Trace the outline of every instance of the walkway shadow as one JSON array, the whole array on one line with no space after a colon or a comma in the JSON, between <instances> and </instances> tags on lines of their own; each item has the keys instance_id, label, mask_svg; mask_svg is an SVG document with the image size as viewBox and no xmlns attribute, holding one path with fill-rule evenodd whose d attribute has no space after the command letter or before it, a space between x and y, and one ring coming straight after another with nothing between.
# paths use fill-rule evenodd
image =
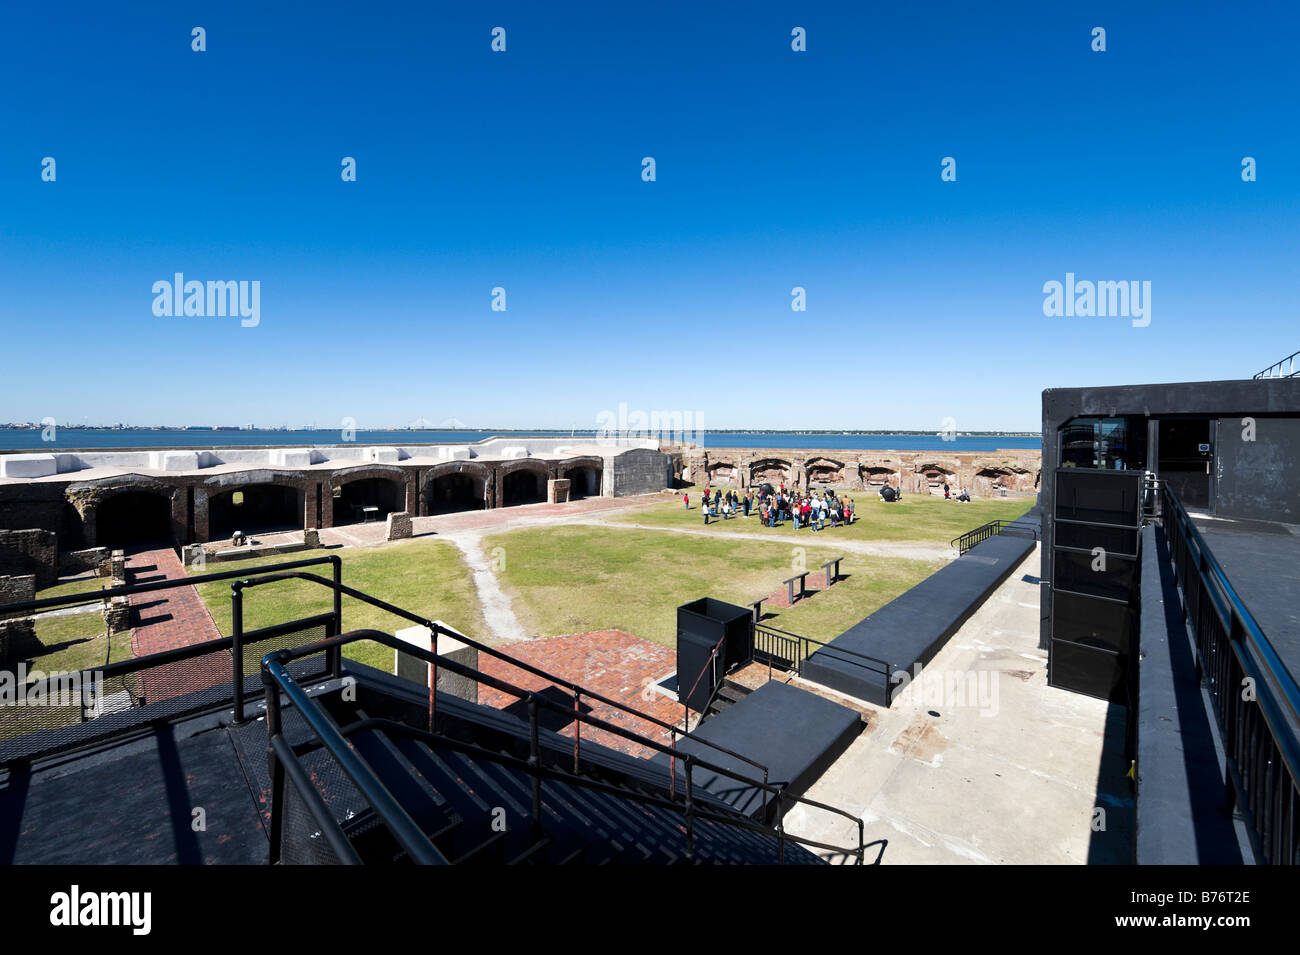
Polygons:
<instances>
[{"instance_id":1,"label":"walkway shadow","mask_svg":"<svg viewBox=\"0 0 1300 955\"><path fill-rule=\"evenodd\" d=\"M554 732L559 732L574 722L572 695L554 686L550 686L534 694L564 708L562 712L539 703L538 710L538 725L542 729ZM529 721L529 707L526 700L520 699L501 710L526 723ZM589 715L593 707L580 700L580 710L583 715Z\"/></svg>"}]
</instances>

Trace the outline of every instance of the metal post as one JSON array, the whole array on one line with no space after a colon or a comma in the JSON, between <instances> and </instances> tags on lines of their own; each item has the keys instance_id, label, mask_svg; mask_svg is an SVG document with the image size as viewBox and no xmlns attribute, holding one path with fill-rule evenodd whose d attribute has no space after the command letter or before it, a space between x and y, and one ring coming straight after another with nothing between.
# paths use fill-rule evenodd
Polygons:
<instances>
[{"instance_id":1,"label":"metal post","mask_svg":"<svg viewBox=\"0 0 1300 955\"><path fill-rule=\"evenodd\" d=\"M333 590L333 608L335 635L340 635L343 631L341 615L342 609L342 594L339 588L341 584L341 558L333 554L332 565L332 575L335 586ZM331 676L335 679L341 678L341 672L342 646L335 646L329 652L328 665Z\"/></svg>"},{"instance_id":2,"label":"metal post","mask_svg":"<svg viewBox=\"0 0 1300 955\"><path fill-rule=\"evenodd\" d=\"M428 731L431 733L435 732L436 709L437 660L429 661L429 669L428 680L429 686ZM437 653L437 640L439 629L436 624L430 623L429 627L431 632L431 651L436 657Z\"/></svg>"},{"instance_id":3,"label":"metal post","mask_svg":"<svg viewBox=\"0 0 1300 955\"><path fill-rule=\"evenodd\" d=\"M533 829L534 838L540 837L542 826L542 789L540 771L538 709L538 703L535 694L529 694L528 701L530 732L530 753L528 761L532 776L532 795Z\"/></svg>"},{"instance_id":4,"label":"metal post","mask_svg":"<svg viewBox=\"0 0 1300 955\"><path fill-rule=\"evenodd\" d=\"M574 693L574 743L573 756L574 760L573 767L575 775L579 772L579 759L581 726L580 699L580 691L575 688Z\"/></svg>"},{"instance_id":5,"label":"metal post","mask_svg":"<svg viewBox=\"0 0 1300 955\"><path fill-rule=\"evenodd\" d=\"M675 782L676 780L676 775L675 771L677 758L676 753L677 731L673 728L670 743L671 748L670 763L670 798L675 798L676 794Z\"/></svg>"},{"instance_id":6,"label":"metal post","mask_svg":"<svg viewBox=\"0 0 1300 955\"><path fill-rule=\"evenodd\" d=\"M779 864L785 865L785 837L782 806L782 794L779 790L776 796L777 817L778 859Z\"/></svg>"},{"instance_id":7,"label":"metal post","mask_svg":"<svg viewBox=\"0 0 1300 955\"><path fill-rule=\"evenodd\" d=\"M232 616L233 700L234 720L237 725L245 722L244 712L243 633L242 592L238 581L231 584Z\"/></svg>"},{"instance_id":8,"label":"metal post","mask_svg":"<svg viewBox=\"0 0 1300 955\"><path fill-rule=\"evenodd\" d=\"M695 813L694 809L692 771L694 760L692 756L688 755L685 758L685 801L686 823L686 837L687 841L686 856L688 862L694 862L694 821Z\"/></svg>"},{"instance_id":9,"label":"metal post","mask_svg":"<svg viewBox=\"0 0 1300 955\"><path fill-rule=\"evenodd\" d=\"M274 865L280 861L282 853L283 823L285 786L285 771L276 754L273 741L281 732L279 688L264 667L261 675L265 692L268 747L268 767L272 784L269 834L269 862Z\"/></svg>"}]
</instances>

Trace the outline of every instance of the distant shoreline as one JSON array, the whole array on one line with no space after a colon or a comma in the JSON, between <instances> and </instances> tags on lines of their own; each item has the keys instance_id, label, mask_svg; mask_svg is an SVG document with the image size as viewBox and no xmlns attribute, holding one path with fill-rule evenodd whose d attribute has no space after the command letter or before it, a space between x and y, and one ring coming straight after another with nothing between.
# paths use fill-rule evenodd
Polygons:
<instances>
[{"instance_id":1,"label":"distant shoreline","mask_svg":"<svg viewBox=\"0 0 1300 955\"><path fill-rule=\"evenodd\" d=\"M592 443L598 437L596 430L509 430L359 429L346 435L339 429L304 431L161 429L55 428L47 442L44 430L25 428L0 428L0 453L67 453L98 451L143 451L165 449L215 450L224 449L331 447L352 443L362 446L470 445L493 437L526 438L573 438L575 444ZM739 449L984 452L1041 449L1041 437L1037 434L1004 432L960 432L946 436L931 432L883 431L785 431L727 430L680 436L684 442L708 450Z\"/></svg>"}]
</instances>

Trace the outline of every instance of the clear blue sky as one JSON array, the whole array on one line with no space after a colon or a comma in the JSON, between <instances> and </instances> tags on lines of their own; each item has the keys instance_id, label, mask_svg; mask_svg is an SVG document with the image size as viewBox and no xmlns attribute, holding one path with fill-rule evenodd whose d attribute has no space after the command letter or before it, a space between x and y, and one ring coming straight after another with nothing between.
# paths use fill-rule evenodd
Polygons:
<instances>
[{"instance_id":1,"label":"clear blue sky","mask_svg":"<svg viewBox=\"0 0 1300 955\"><path fill-rule=\"evenodd\" d=\"M1300 65L1296 3L1095 3L697 4L185 3L10 5L0 37L0 419L335 426L345 415L366 428L456 417L469 426L592 427L603 408L698 410L710 427L883 428L1037 429L1043 387L1244 377L1300 347ZM244 329L235 318L156 318L151 285L178 272L190 279L261 281L261 325ZM1042 285L1069 272L1085 279L1151 281L1151 320L1044 317ZM358 182L340 181L341 157L358 159ZM1258 182L1241 182L1241 157L1258 159ZM807 288L808 312L791 312L790 289ZM492 27L507 28L507 53L489 50ZM807 28L808 52L790 51L792 27ZM943 156L957 158L957 182L939 181ZM207 29L207 52L191 52L191 27ZM641 181L641 157L656 157L658 181ZM507 289L507 312L490 311L492 287ZM1107 29L1107 52L1090 50L1092 27ZM40 181L44 156L56 158L57 182Z\"/></svg>"}]
</instances>

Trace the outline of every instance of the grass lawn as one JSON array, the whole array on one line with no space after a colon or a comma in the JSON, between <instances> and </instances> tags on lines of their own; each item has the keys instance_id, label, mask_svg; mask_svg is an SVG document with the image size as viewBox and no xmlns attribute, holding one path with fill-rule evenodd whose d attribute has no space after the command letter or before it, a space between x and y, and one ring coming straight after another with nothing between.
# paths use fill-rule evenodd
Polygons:
<instances>
[{"instance_id":1,"label":"grass lawn","mask_svg":"<svg viewBox=\"0 0 1300 955\"><path fill-rule=\"evenodd\" d=\"M530 633L545 636L617 628L668 646L675 646L675 609L684 602L707 596L742 605L781 589L783 580L793 575L797 548L803 549L804 569L814 570L808 580L811 589L819 587L820 563L842 553L832 548L720 538L715 540L660 531L612 530L589 526L520 529L486 538L485 549L504 548L503 583L514 599L514 610ZM764 607L771 625L826 641L936 570L941 563L848 555L840 567L847 577L831 589L783 611Z\"/></svg>"},{"instance_id":2,"label":"grass lawn","mask_svg":"<svg viewBox=\"0 0 1300 955\"><path fill-rule=\"evenodd\" d=\"M106 578L101 578L91 572L77 577L63 578L53 586L40 590L36 594L36 599L43 599L91 592L103 589L111 582Z\"/></svg>"},{"instance_id":3,"label":"grass lawn","mask_svg":"<svg viewBox=\"0 0 1300 955\"><path fill-rule=\"evenodd\" d=\"M110 644L102 615L98 612L82 614L38 617L35 624L37 637L47 651L40 656L27 660L28 669L69 672L102 666L107 662L114 662L131 657L131 634L129 630L113 636Z\"/></svg>"},{"instance_id":4,"label":"grass lawn","mask_svg":"<svg viewBox=\"0 0 1300 955\"><path fill-rule=\"evenodd\" d=\"M460 550L448 541L422 540L395 543L373 548L347 548L336 551L343 560L342 583L422 616L442 621L476 639L484 639L481 610L469 568L463 562ZM308 581L285 581L245 590L244 627L249 630L327 612L332 608L332 592ZM353 598L343 598L343 625L346 630L372 628L390 633L413 624ZM201 584L197 589L222 634L229 635L231 626L230 581ZM393 664L391 649L363 641L345 648L345 656L390 672ZM207 572L249 569L285 561L284 556L272 556L239 562L208 564ZM329 565L303 569L329 578Z\"/></svg>"},{"instance_id":5,"label":"grass lawn","mask_svg":"<svg viewBox=\"0 0 1300 955\"><path fill-rule=\"evenodd\" d=\"M1012 520L1023 516L1035 503L1034 498L1009 498L977 500L964 504L938 497L905 493L902 501L885 504L874 491L844 491L844 495L853 500L857 513L854 525L829 530L828 539L910 541L924 541L946 544L959 535L995 519ZM645 526L704 528L701 507L702 489L692 488L690 492L690 511L682 507L681 492L665 503L636 508L611 520ZM739 531L769 533L775 535L796 533L788 521L775 528L764 528L755 514L749 518L710 521L709 528L723 534Z\"/></svg>"}]
</instances>

